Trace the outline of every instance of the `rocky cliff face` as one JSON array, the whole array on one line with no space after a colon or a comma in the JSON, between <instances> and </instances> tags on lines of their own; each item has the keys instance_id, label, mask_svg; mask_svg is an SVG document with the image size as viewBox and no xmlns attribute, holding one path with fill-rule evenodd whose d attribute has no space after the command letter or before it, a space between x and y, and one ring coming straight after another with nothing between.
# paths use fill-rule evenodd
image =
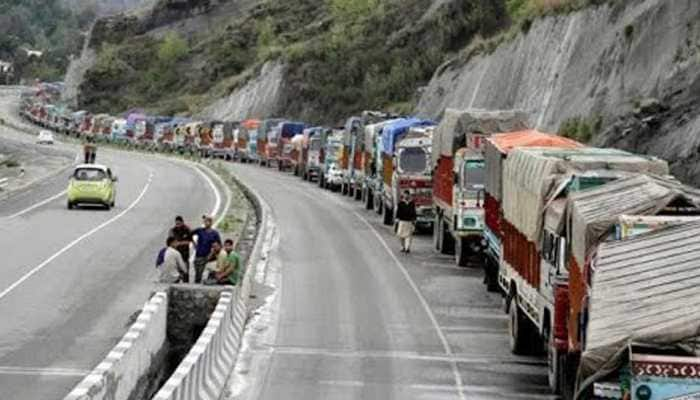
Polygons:
<instances>
[{"instance_id":1,"label":"rocky cliff face","mask_svg":"<svg viewBox=\"0 0 700 400\"><path fill-rule=\"evenodd\" d=\"M659 156L671 161L675 174L689 182L700 184L700 123L698 103L700 95L700 2L693 0L630 0L621 5L606 5L588 9L564 16L550 17L534 22L528 31L499 46L491 54L477 55L466 61L453 60L440 67L422 94L417 110L420 115L437 118L445 108L522 109L528 113L532 126L545 131L557 131L573 119L586 122L593 134L593 144L618 147Z\"/></svg>"},{"instance_id":2,"label":"rocky cliff face","mask_svg":"<svg viewBox=\"0 0 700 400\"><path fill-rule=\"evenodd\" d=\"M235 90L228 96L215 102L200 113L201 118L242 120L248 118L263 118L281 115L287 91L285 86L286 70L285 65L279 62L267 62L261 69L258 74L251 79L243 86Z\"/></svg>"}]
</instances>

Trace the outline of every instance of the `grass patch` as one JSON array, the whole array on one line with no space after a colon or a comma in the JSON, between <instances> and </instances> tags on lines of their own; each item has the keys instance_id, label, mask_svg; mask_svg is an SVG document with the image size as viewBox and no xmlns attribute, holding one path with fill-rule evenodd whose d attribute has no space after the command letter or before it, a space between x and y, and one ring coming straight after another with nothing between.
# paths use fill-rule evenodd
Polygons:
<instances>
[{"instance_id":1,"label":"grass patch","mask_svg":"<svg viewBox=\"0 0 700 400\"><path fill-rule=\"evenodd\" d=\"M579 117L573 117L563 122L559 130L559 135L578 141L585 144L589 143L601 132L603 121L602 116L598 115L589 118Z\"/></svg>"}]
</instances>

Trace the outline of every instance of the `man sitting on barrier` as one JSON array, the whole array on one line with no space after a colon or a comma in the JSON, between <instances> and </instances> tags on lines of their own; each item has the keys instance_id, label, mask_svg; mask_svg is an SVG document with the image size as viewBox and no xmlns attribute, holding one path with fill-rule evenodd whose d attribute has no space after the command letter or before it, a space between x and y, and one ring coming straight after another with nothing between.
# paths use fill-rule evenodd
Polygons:
<instances>
[{"instance_id":1,"label":"man sitting on barrier","mask_svg":"<svg viewBox=\"0 0 700 400\"><path fill-rule=\"evenodd\" d=\"M163 261L158 268L159 268L159 283L174 283L183 282L187 273L187 265L182 258L181 254L175 249L176 240L172 237L168 237L166 241L166 247Z\"/></svg>"},{"instance_id":2,"label":"man sitting on barrier","mask_svg":"<svg viewBox=\"0 0 700 400\"><path fill-rule=\"evenodd\" d=\"M238 280L240 261L239 255L234 250L234 243L232 239L226 239L223 249L220 244L216 243L212 246L212 253L209 259L211 261L207 264L206 271L206 278L204 281L205 284L213 285L217 284L230 285L236 285Z\"/></svg>"}]
</instances>

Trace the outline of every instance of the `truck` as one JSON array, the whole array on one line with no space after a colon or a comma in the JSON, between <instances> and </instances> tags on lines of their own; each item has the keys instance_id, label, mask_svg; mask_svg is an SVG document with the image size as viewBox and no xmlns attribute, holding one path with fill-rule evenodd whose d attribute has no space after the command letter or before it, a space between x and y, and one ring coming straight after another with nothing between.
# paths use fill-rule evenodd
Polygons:
<instances>
[{"instance_id":1,"label":"truck","mask_svg":"<svg viewBox=\"0 0 700 400\"><path fill-rule=\"evenodd\" d=\"M312 182L320 179L321 167L324 161L324 156L323 149L326 140L331 131L323 127L310 128L304 131L304 140L302 143L302 151L300 155L301 160L300 165L301 174L303 179Z\"/></svg>"},{"instance_id":2,"label":"truck","mask_svg":"<svg viewBox=\"0 0 700 400\"><path fill-rule=\"evenodd\" d=\"M257 145L256 149L258 156L258 165L270 167L270 159L276 157L276 145L268 149L269 136L275 127L286 120L277 118L268 119L262 120L257 136Z\"/></svg>"},{"instance_id":3,"label":"truck","mask_svg":"<svg viewBox=\"0 0 700 400\"><path fill-rule=\"evenodd\" d=\"M375 194L380 193L383 187L383 182L382 177L378 176L377 171L381 170L380 164L381 162L381 133L384 126L396 121L396 119L390 119L380 122L366 125L364 128L364 146L362 158L363 171L361 175L362 182L361 195L361 200L367 210L371 210L375 209L380 213L382 203L378 200L375 208Z\"/></svg>"},{"instance_id":4,"label":"truck","mask_svg":"<svg viewBox=\"0 0 700 400\"><path fill-rule=\"evenodd\" d=\"M432 225L434 221L432 190L431 149L434 126L420 126L410 128L407 134L400 139L395 146L396 148L392 158L391 187L384 186L384 196L385 210L391 210L395 212L398 208L398 204L401 194L408 191L416 207L417 218L416 223L416 229L432 230ZM390 215L393 221L395 215Z\"/></svg>"},{"instance_id":5,"label":"truck","mask_svg":"<svg viewBox=\"0 0 700 400\"><path fill-rule=\"evenodd\" d=\"M339 190L342 184L342 171L338 164L342 156L342 147L343 129L335 129L330 132L326 133L322 149L322 159L320 167L320 171L318 181L320 187L334 191Z\"/></svg>"},{"instance_id":6,"label":"truck","mask_svg":"<svg viewBox=\"0 0 700 400\"><path fill-rule=\"evenodd\" d=\"M302 133L293 137L291 141L291 151L289 155L290 161L290 167L293 172L294 176L302 177L302 169L305 163L305 147L308 142L309 138L305 133L308 133L306 128Z\"/></svg>"},{"instance_id":7,"label":"truck","mask_svg":"<svg viewBox=\"0 0 700 400\"><path fill-rule=\"evenodd\" d=\"M241 122L236 139L236 149L237 157L242 163L255 162L258 160L257 149L257 141L258 131L261 125L261 121L256 119L248 119Z\"/></svg>"},{"instance_id":8,"label":"truck","mask_svg":"<svg viewBox=\"0 0 700 400\"><path fill-rule=\"evenodd\" d=\"M668 165L659 159L637 155L619 150L584 147L566 148L544 147L527 147L512 149L502 166L501 177L502 195L500 228L503 235L498 282L505 296L505 305L509 318L508 331L511 351L516 354L548 352L549 382L552 391L561 391L561 378L565 370L559 367L563 334L566 330L567 284L571 268L567 264L567 251L582 243L561 230L573 219L566 214L571 207L566 203L571 199L620 179L633 171L663 175L668 174Z\"/></svg>"},{"instance_id":9,"label":"truck","mask_svg":"<svg viewBox=\"0 0 700 400\"><path fill-rule=\"evenodd\" d=\"M573 140L551 134L543 133L533 129L514 132L494 134L487 138L484 143L485 177L484 209L485 219L483 234L486 244L483 254L484 256L483 263L486 284L490 291L498 291L498 275L503 237L501 226L502 212L501 206L502 198L502 175L503 165L509 154L514 148L533 147L576 148L585 146Z\"/></svg>"},{"instance_id":10,"label":"truck","mask_svg":"<svg viewBox=\"0 0 700 400\"><path fill-rule=\"evenodd\" d=\"M700 191L684 185L672 178L662 176L668 167L661 162L655 163L652 158L646 162L614 172L620 177L601 186L578 192L552 202L545 210L545 227L543 231L542 268L551 276L550 297L554 301L553 313L550 323L554 328L547 347L549 357L550 383L553 389L561 391L573 387L573 378L578 368L582 350L584 350L587 333L588 306L590 275L596 249L604 242L612 240L626 240L640 234L696 219L699 214ZM561 260L553 262L556 246L562 247L559 251ZM629 257L637 257L631 253ZM633 173L627 171L641 171Z\"/></svg>"},{"instance_id":11,"label":"truck","mask_svg":"<svg viewBox=\"0 0 700 400\"><path fill-rule=\"evenodd\" d=\"M441 253L454 255L456 264L463 267L469 265L472 260L481 258L486 245L483 235L485 219L484 204L485 162L483 152L484 139L495 133L516 131L527 128L527 114L517 110L508 110L488 112L480 110L463 110L447 109L434 133L432 151L433 187L433 197L435 212L433 235L435 249Z\"/></svg>"},{"instance_id":12,"label":"truck","mask_svg":"<svg viewBox=\"0 0 700 400\"><path fill-rule=\"evenodd\" d=\"M435 125L432 121L413 118L401 118L387 125L383 128L379 149L381 154L381 166L380 171L377 171L377 176L382 178L381 190L377 190L374 194L375 198L379 198L374 202L382 202L381 208L383 215L383 224L388 225L393 224L395 218L397 199L398 193L394 193L392 182L399 165L402 161L399 156L397 149L397 145L406 135L412 128L421 127L429 127ZM402 148L402 153L405 158L411 157L411 153L416 152L426 154L424 149L429 148L426 138L420 136L411 150L405 152ZM420 183L421 188L425 184L424 179L414 179L414 177L410 177L402 184L397 185L404 190L413 187L417 190Z\"/></svg>"},{"instance_id":13,"label":"truck","mask_svg":"<svg viewBox=\"0 0 700 400\"><path fill-rule=\"evenodd\" d=\"M291 158L293 150L291 142L296 135L301 135L306 127L305 123L286 121L279 124L273 131L272 136L269 140L268 145L271 151L270 159L275 163L279 171L285 171L290 167L292 162Z\"/></svg>"},{"instance_id":14,"label":"truck","mask_svg":"<svg viewBox=\"0 0 700 400\"><path fill-rule=\"evenodd\" d=\"M609 240L600 243L593 252L585 281L587 309L581 320L585 335L582 339L580 362L577 369L575 399L637 399L641 400L696 399L700 391L700 355L697 350L700 328L696 310L700 300L700 272L697 268L700 262L700 245L697 239L700 234L700 225L697 221L661 225L650 231L622 240Z\"/></svg>"},{"instance_id":15,"label":"truck","mask_svg":"<svg viewBox=\"0 0 700 400\"><path fill-rule=\"evenodd\" d=\"M341 194L351 196L356 200L362 200L362 193L364 181L364 162L365 148L373 146L373 143L365 143L365 126L387 120L392 118L396 119L396 115L378 111L363 111L360 116L354 116L347 119L344 127L342 155L340 165L343 172L343 183L341 189Z\"/></svg>"},{"instance_id":16,"label":"truck","mask_svg":"<svg viewBox=\"0 0 700 400\"><path fill-rule=\"evenodd\" d=\"M238 129L238 123L229 121L211 121L209 125L211 133L211 148L209 154L212 157L218 157L227 160L233 160L236 152L234 131Z\"/></svg>"}]
</instances>

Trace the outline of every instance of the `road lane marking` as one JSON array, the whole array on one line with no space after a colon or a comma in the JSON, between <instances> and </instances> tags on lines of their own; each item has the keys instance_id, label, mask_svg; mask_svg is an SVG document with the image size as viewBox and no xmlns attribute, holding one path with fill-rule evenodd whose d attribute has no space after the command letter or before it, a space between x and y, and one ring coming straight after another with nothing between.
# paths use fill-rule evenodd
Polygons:
<instances>
[{"instance_id":1,"label":"road lane marking","mask_svg":"<svg viewBox=\"0 0 700 400\"><path fill-rule=\"evenodd\" d=\"M145 195L151 185L154 173L151 170L146 184L137 198L124 210L118 214L77 238L28 272L15 282L0 293L0 300L25 281L61 255L85 239L100 231L107 226L118 220L134 208L141 200Z\"/></svg>"},{"instance_id":2,"label":"road lane marking","mask_svg":"<svg viewBox=\"0 0 700 400\"><path fill-rule=\"evenodd\" d=\"M450 345L427 301L406 268L396 256L381 235L367 219L356 211L345 202L330 193L323 193L326 197L343 206L346 210L351 212L369 228L382 245L406 280L421 304L429 318L438 336L446 355L450 357L454 356ZM464 385L456 361L450 361L451 366L455 381L455 384L460 400L467 400L463 389ZM302 190L298 190L298 192L309 198L318 199ZM299 189L296 185L294 189ZM289 187L291 185L284 185Z\"/></svg>"},{"instance_id":3,"label":"road lane marking","mask_svg":"<svg viewBox=\"0 0 700 400\"><path fill-rule=\"evenodd\" d=\"M297 347L291 346L277 346L273 345L268 349L251 349L249 353L258 354L291 355L328 357L352 359L389 359L411 361L442 362L457 362L463 364L511 365L535 366L544 367L547 365L545 360L526 356L519 357L509 356L491 356L460 354L447 355L443 354L413 352L409 351L354 350L348 350L324 348Z\"/></svg>"},{"instance_id":4,"label":"road lane marking","mask_svg":"<svg viewBox=\"0 0 700 400\"><path fill-rule=\"evenodd\" d=\"M453 356L453 352L445 335L427 301L406 268L396 256L379 232L374 227L366 218L353 209L352 212L355 216L365 223L382 245L393 260L396 265L411 287L425 310L435 329L444 349L445 354L449 356ZM458 369L457 361L451 362L458 393L461 400L467 400L463 390L463 384L461 376Z\"/></svg>"},{"instance_id":5,"label":"road lane marking","mask_svg":"<svg viewBox=\"0 0 700 400\"><path fill-rule=\"evenodd\" d=\"M210 187L214 193L215 197L215 204L211 212L210 211L210 216L215 217L219 210L221 206L221 196L216 186L209 176L205 173L198 167L194 166L193 168L203 177ZM225 215L225 213L217 219L216 224L220 223Z\"/></svg>"},{"instance_id":6,"label":"road lane marking","mask_svg":"<svg viewBox=\"0 0 700 400\"><path fill-rule=\"evenodd\" d=\"M9 216L3 218L10 219L15 218L25 214L33 210L53 201L59 198L67 193L67 189L61 192L44 200L29 207Z\"/></svg>"},{"instance_id":7,"label":"road lane marking","mask_svg":"<svg viewBox=\"0 0 700 400\"><path fill-rule=\"evenodd\" d=\"M88 370L84 370L68 368L44 368L20 367L0 366L0 375L13 375L36 376L48 376L79 377L83 377L87 375L92 371Z\"/></svg>"}]
</instances>

